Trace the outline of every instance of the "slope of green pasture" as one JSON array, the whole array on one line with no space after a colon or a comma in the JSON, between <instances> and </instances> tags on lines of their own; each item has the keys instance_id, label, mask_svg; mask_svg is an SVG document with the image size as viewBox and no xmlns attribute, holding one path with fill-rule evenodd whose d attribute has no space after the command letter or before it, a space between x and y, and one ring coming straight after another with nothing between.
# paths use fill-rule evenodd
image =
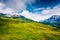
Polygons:
<instances>
[{"instance_id":1,"label":"slope of green pasture","mask_svg":"<svg viewBox=\"0 0 60 40\"><path fill-rule=\"evenodd\" d=\"M60 30L54 27L40 23L35 22L31 21L33 22L23 22L25 21L20 19L6 18L0 18L0 40L60 40Z\"/></svg>"}]
</instances>

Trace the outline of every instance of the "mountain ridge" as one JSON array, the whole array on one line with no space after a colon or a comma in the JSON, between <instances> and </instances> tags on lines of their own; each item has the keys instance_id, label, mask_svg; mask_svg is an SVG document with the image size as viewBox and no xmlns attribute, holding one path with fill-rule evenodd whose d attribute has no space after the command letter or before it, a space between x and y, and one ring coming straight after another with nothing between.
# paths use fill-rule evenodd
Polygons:
<instances>
[{"instance_id":1,"label":"mountain ridge","mask_svg":"<svg viewBox=\"0 0 60 40\"><path fill-rule=\"evenodd\" d=\"M46 20L43 21L43 23L49 24L54 26L57 27L59 26L60 29L60 16L58 15L54 15L52 16Z\"/></svg>"}]
</instances>

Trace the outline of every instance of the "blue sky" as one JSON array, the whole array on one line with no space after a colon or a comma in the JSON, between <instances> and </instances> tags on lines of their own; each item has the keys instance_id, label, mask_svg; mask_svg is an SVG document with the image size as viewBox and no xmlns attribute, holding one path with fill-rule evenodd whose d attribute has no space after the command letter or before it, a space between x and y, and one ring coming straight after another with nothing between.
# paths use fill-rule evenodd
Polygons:
<instances>
[{"instance_id":1,"label":"blue sky","mask_svg":"<svg viewBox=\"0 0 60 40\"><path fill-rule=\"evenodd\" d=\"M29 11L32 11L36 8L46 8L51 7L52 8L57 5L60 4L60 0L35 0L35 2L31 4L27 4L27 8ZM30 10L30 9L31 9L32 10Z\"/></svg>"},{"instance_id":2,"label":"blue sky","mask_svg":"<svg viewBox=\"0 0 60 40\"><path fill-rule=\"evenodd\" d=\"M59 4L60 4L60 0L0 0L0 2L4 3L5 4L9 7L19 9L20 6L18 7L18 5L24 6L25 6L26 11L27 10L31 11L32 12L33 12L35 8L48 8L48 7L52 8ZM20 9L24 9L24 7L22 8ZM17 7L13 7L16 6L17 6ZM16 4L16 5L15 6L15 4Z\"/></svg>"},{"instance_id":3,"label":"blue sky","mask_svg":"<svg viewBox=\"0 0 60 40\"><path fill-rule=\"evenodd\" d=\"M53 15L60 15L60 0L0 0L0 12L7 14L10 14L7 16L10 16L14 14L15 15L22 15L26 17L27 18L29 18L36 21L39 21L47 19Z\"/></svg>"}]
</instances>

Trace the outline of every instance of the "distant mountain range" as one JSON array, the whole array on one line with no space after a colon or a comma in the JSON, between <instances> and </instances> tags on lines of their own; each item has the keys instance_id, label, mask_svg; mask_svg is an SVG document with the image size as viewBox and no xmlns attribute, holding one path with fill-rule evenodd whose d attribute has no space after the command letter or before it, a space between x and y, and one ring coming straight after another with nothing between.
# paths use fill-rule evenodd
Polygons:
<instances>
[{"instance_id":1,"label":"distant mountain range","mask_svg":"<svg viewBox=\"0 0 60 40\"><path fill-rule=\"evenodd\" d=\"M16 19L20 19L24 21L25 22L33 22L33 20L31 19L29 19L21 15L13 15L9 17L8 16L7 14L1 13L0 12L0 17L4 17ZM36 22L35 20L34 22Z\"/></svg>"},{"instance_id":2,"label":"distant mountain range","mask_svg":"<svg viewBox=\"0 0 60 40\"><path fill-rule=\"evenodd\" d=\"M5 16L6 16L6 14L0 13L0 17Z\"/></svg>"},{"instance_id":3,"label":"distant mountain range","mask_svg":"<svg viewBox=\"0 0 60 40\"><path fill-rule=\"evenodd\" d=\"M52 16L46 20L43 21L43 23L55 26L55 27L59 27L60 29L60 16L58 15L54 15Z\"/></svg>"},{"instance_id":4,"label":"distant mountain range","mask_svg":"<svg viewBox=\"0 0 60 40\"><path fill-rule=\"evenodd\" d=\"M58 15L54 15L49 18L43 21L42 23L49 25L51 25L55 27L60 28L60 16ZM21 15L12 15L11 17L15 19L18 18L19 20L19 18L23 20L25 21L23 22L33 22L35 20L29 19ZM6 17L7 17L6 14L0 13L0 17L3 17L1 16Z\"/></svg>"}]
</instances>

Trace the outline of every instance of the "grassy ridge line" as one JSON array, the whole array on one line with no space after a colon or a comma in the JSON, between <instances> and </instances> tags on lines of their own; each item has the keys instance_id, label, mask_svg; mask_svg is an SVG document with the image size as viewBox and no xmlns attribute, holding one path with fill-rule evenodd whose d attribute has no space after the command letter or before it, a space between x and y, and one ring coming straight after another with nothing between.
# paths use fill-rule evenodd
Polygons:
<instances>
[{"instance_id":1,"label":"grassy ridge line","mask_svg":"<svg viewBox=\"0 0 60 40\"><path fill-rule=\"evenodd\" d=\"M39 23L33 22L24 22L24 21L20 19L6 18L0 18L0 39L3 40L60 40L60 37L59 33L60 35L60 30L57 29L52 27L52 26L47 25ZM1 19L2 19L2 20L1 21ZM22 23L22 21L23 21L23 22Z\"/></svg>"}]
</instances>

